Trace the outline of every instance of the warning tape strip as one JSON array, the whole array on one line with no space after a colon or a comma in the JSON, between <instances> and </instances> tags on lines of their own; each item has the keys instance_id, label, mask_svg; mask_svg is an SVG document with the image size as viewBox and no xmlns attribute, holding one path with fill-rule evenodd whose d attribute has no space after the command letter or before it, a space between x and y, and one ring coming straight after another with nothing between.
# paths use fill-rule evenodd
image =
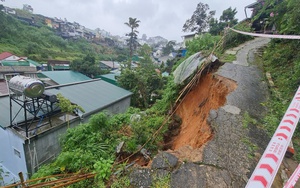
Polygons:
<instances>
[{"instance_id":1,"label":"warning tape strip","mask_svg":"<svg viewBox=\"0 0 300 188\"><path fill-rule=\"evenodd\" d=\"M268 145L248 182L245 188L270 188L273 182L279 168L282 162L284 156L292 137L300 117L300 87L299 87L292 101L278 127L270 141Z\"/></svg>"},{"instance_id":2,"label":"warning tape strip","mask_svg":"<svg viewBox=\"0 0 300 188\"><path fill-rule=\"evenodd\" d=\"M287 182L283 188L293 188L298 180L300 176L300 163L292 175Z\"/></svg>"},{"instance_id":3,"label":"warning tape strip","mask_svg":"<svg viewBox=\"0 0 300 188\"><path fill-rule=\"evenodd\" d=\"M300 36L298 35L279 35L267 34L263 34L253 33L241 31L231 28L229 28L233 31L241 34L252 36L259 37L271 38L284 39L300 39Z\"/></svg>"}]
</instances>

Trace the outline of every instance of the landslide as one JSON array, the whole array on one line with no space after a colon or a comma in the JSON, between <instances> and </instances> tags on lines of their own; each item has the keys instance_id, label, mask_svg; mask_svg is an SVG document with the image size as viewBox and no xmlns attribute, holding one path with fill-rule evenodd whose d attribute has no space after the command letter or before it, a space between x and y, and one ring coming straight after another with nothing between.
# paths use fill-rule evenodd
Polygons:
<instances>
[{"instance_id":1,"label":"landslide","mask_svg":"<svg viewBox=\"0 0 300 188\"><path fill-rule=\"evenodd\" d=\"M225 78L212 73L208 73L203 76L195 87L189 92L181 103L175 113L181 118L182 122L180 129L179 134L174 137L171 149L176 150L180 149L181 147L190 146L195 149L195 148L199 148L212 138L213 132L210 126L207 121L210 110L217 109L225 104L227 94L234 90L237 86L235 82L231 80Z\"/></svg>"},{"instance_id":2,"label":"landslide","mask_svg":"<svg viewBox=\"0 0 300 188\"><path fill-rule=\"evenodd\" d=\"M186 94L178 104L173 117L173 121L169 128L169 132L165 139L165 149L177 156L180 160L199 161L203 160L202 159L203 146L214 137L214 132L207 120L211 110L217 110L226 103L226 96L237 88L236 82L227 78L214 74L222 64L218 61L213 63L204 70L196 84L192 86L190 91Z\"/></svg>"}]
</instances>

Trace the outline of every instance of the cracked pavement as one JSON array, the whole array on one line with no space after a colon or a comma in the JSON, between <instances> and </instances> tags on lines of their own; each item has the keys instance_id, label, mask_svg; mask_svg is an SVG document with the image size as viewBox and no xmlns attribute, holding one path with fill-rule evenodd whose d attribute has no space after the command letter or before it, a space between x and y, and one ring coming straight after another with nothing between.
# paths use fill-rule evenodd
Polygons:
<instances>
[{"instance_id":1,"label":"cracked pavement","mask_svg":"<svg viewBox=\"0 0 300 188\"><path fill-rule=\"evenodd\" d=\"M214 131L214 138L205 146L203 154L203 163L211 164L220 167L219 171L228 171L216 179L224 179L224 181L216 181L212 178L210 183L216 187L224 187L224 184L218 184L221 182L228 182L229 178L231 183L226 183L226 187L244 187L248 180L254 167L256 166L256 154L253 148L258 148L258 151L262 152L269 140L268 136L255 126L251 126L244 125L243 121L245 114L249 114L250 117L258 120L263 117L266 110L262 103L267 100L268 92L267 83L263 81L263 73L258 67L253 64L255 51L269 42L269 39L261 38L257 38L231 50L231 54L236 53L238 59L231 63L225 63L215 74L237 82L237 88L232 92L227 95L227 101L225 105L217 110L211 110L208 120ZM214 173L219 169L214 169L212 173L208 168L206 174Z\"/></svg>"}]
</instances>

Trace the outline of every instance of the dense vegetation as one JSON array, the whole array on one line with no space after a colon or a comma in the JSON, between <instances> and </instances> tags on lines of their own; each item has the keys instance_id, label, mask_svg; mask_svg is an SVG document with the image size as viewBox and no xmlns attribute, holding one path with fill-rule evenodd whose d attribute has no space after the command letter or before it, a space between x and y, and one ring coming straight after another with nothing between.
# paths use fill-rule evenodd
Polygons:
<instances>
[{"instance_id":1,"label":"dense vegetation","mask_svg":"<svg viewBox=\"0 0 300 188\"><path fill-rule=\"evenodd\" d=\"M300 83L300 56L299 52L300 44L300 40L273 39L265 51L263 58L262 64L266 72L270 72L276 87L271 88L271 95L266 105L269 110L264 122L264 126L272 136L282 118ZM264 5L261 12L254 19L258 19L265 15L266 23L270 25L274 24L278 33L281 34L296 35L300 35L300 27L299 22L300 16L299 12L300 8L300 3L296 0L283 1L271 0L267 0ZM293 140L296 152L296 156L297 160L300 160L300 155L298 154L300 147L300 142L299 125L295 132Z\"/></svg>"},{"instance_id":2,"label":"dense vegetation","mask_svg":"<svg viewBox=\"0 0 300 188\"><path fill-rule=\"evenodd\" d=\"M67 133L61 140L62 146L62 150L60 154L54 162L44 166L39 169L38 173L34 174L32 178L44 177L50 175L63 173L80 172L95 172L96 176L95 180L89 180L73 185L73 187L84 187L88 185L91 187L103 187L111 178L115 178L111 186L114 187L128 187L123 184L129 181L124 181L124 178L119 178L112 176L112 173L123 169L125 163L117 163L116 158L116 148L121 142L125 142L122 150L122 154L129 155L138 151L140 147L146 148L150 152L154 154L162 147L164 134L167 130L169 121L165 115L170 106L175 99L177 93L176 87L170 83L164 93L162 100L161 98L153 107L143 112L136 108L129 108L126 113L110 116L104 112L94 115L87 124L82 124L76 128L68 129ZM120 176L120 173L115 176Z\"/></svg>"}]
</instances>

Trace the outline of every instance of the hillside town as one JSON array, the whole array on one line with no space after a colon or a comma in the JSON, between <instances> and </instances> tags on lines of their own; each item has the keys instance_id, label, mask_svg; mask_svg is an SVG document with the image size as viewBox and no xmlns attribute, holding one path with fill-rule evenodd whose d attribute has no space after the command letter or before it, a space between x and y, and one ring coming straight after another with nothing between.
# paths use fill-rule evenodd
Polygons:
<instances>
[{"instance_id":1,"label":"hillside town","mask_svg":"<svg viewBox=\"0 0 300 188\"><path fill-rule=\"evenodd\" d=\"M219 15L206 4L198 1L196 9L180 28L186 35L180 36L182 41L168 40L158 35L153 37L138 33L141 25L148 21L145 14L162 19L159 11L163 11L164 24L148 25L148 30L168 26L171 32L176 30L172 27L193 3L174 1L178 5L170 10L170 4L162 1L140 2L126 1L90 2L89 6L114 8L113 14L123 18L124 36L114 35L104 29L87 27L77 21L69 21L69 18L51 17L35 13L35 7L45 6L45 2L23 4L21 9L0 5L0 92L0 158L0 187L6 188L21 187L67 187L71 188L84 187L117 187L210 188L234 188L299 187L300 136L297 126L300 117L299 78L300 56L296 54L299 48L300 28L297 21L299 6L298 0L256 0L251 4L240 2L246 18L241 20L236 17L238 11L236 7L221 5L223 12ZM124 17L118 6L127 13L135 10L140 17ZM53 1L51 6L57 7L66 5ZM92 17L96 18L96 23L100 24L94 8ZM66 0L70 11L72 4ZM78 1L75 7L84 3ZM235 4L230 0L229 5Z\"/></svg>"}]
</instances>

